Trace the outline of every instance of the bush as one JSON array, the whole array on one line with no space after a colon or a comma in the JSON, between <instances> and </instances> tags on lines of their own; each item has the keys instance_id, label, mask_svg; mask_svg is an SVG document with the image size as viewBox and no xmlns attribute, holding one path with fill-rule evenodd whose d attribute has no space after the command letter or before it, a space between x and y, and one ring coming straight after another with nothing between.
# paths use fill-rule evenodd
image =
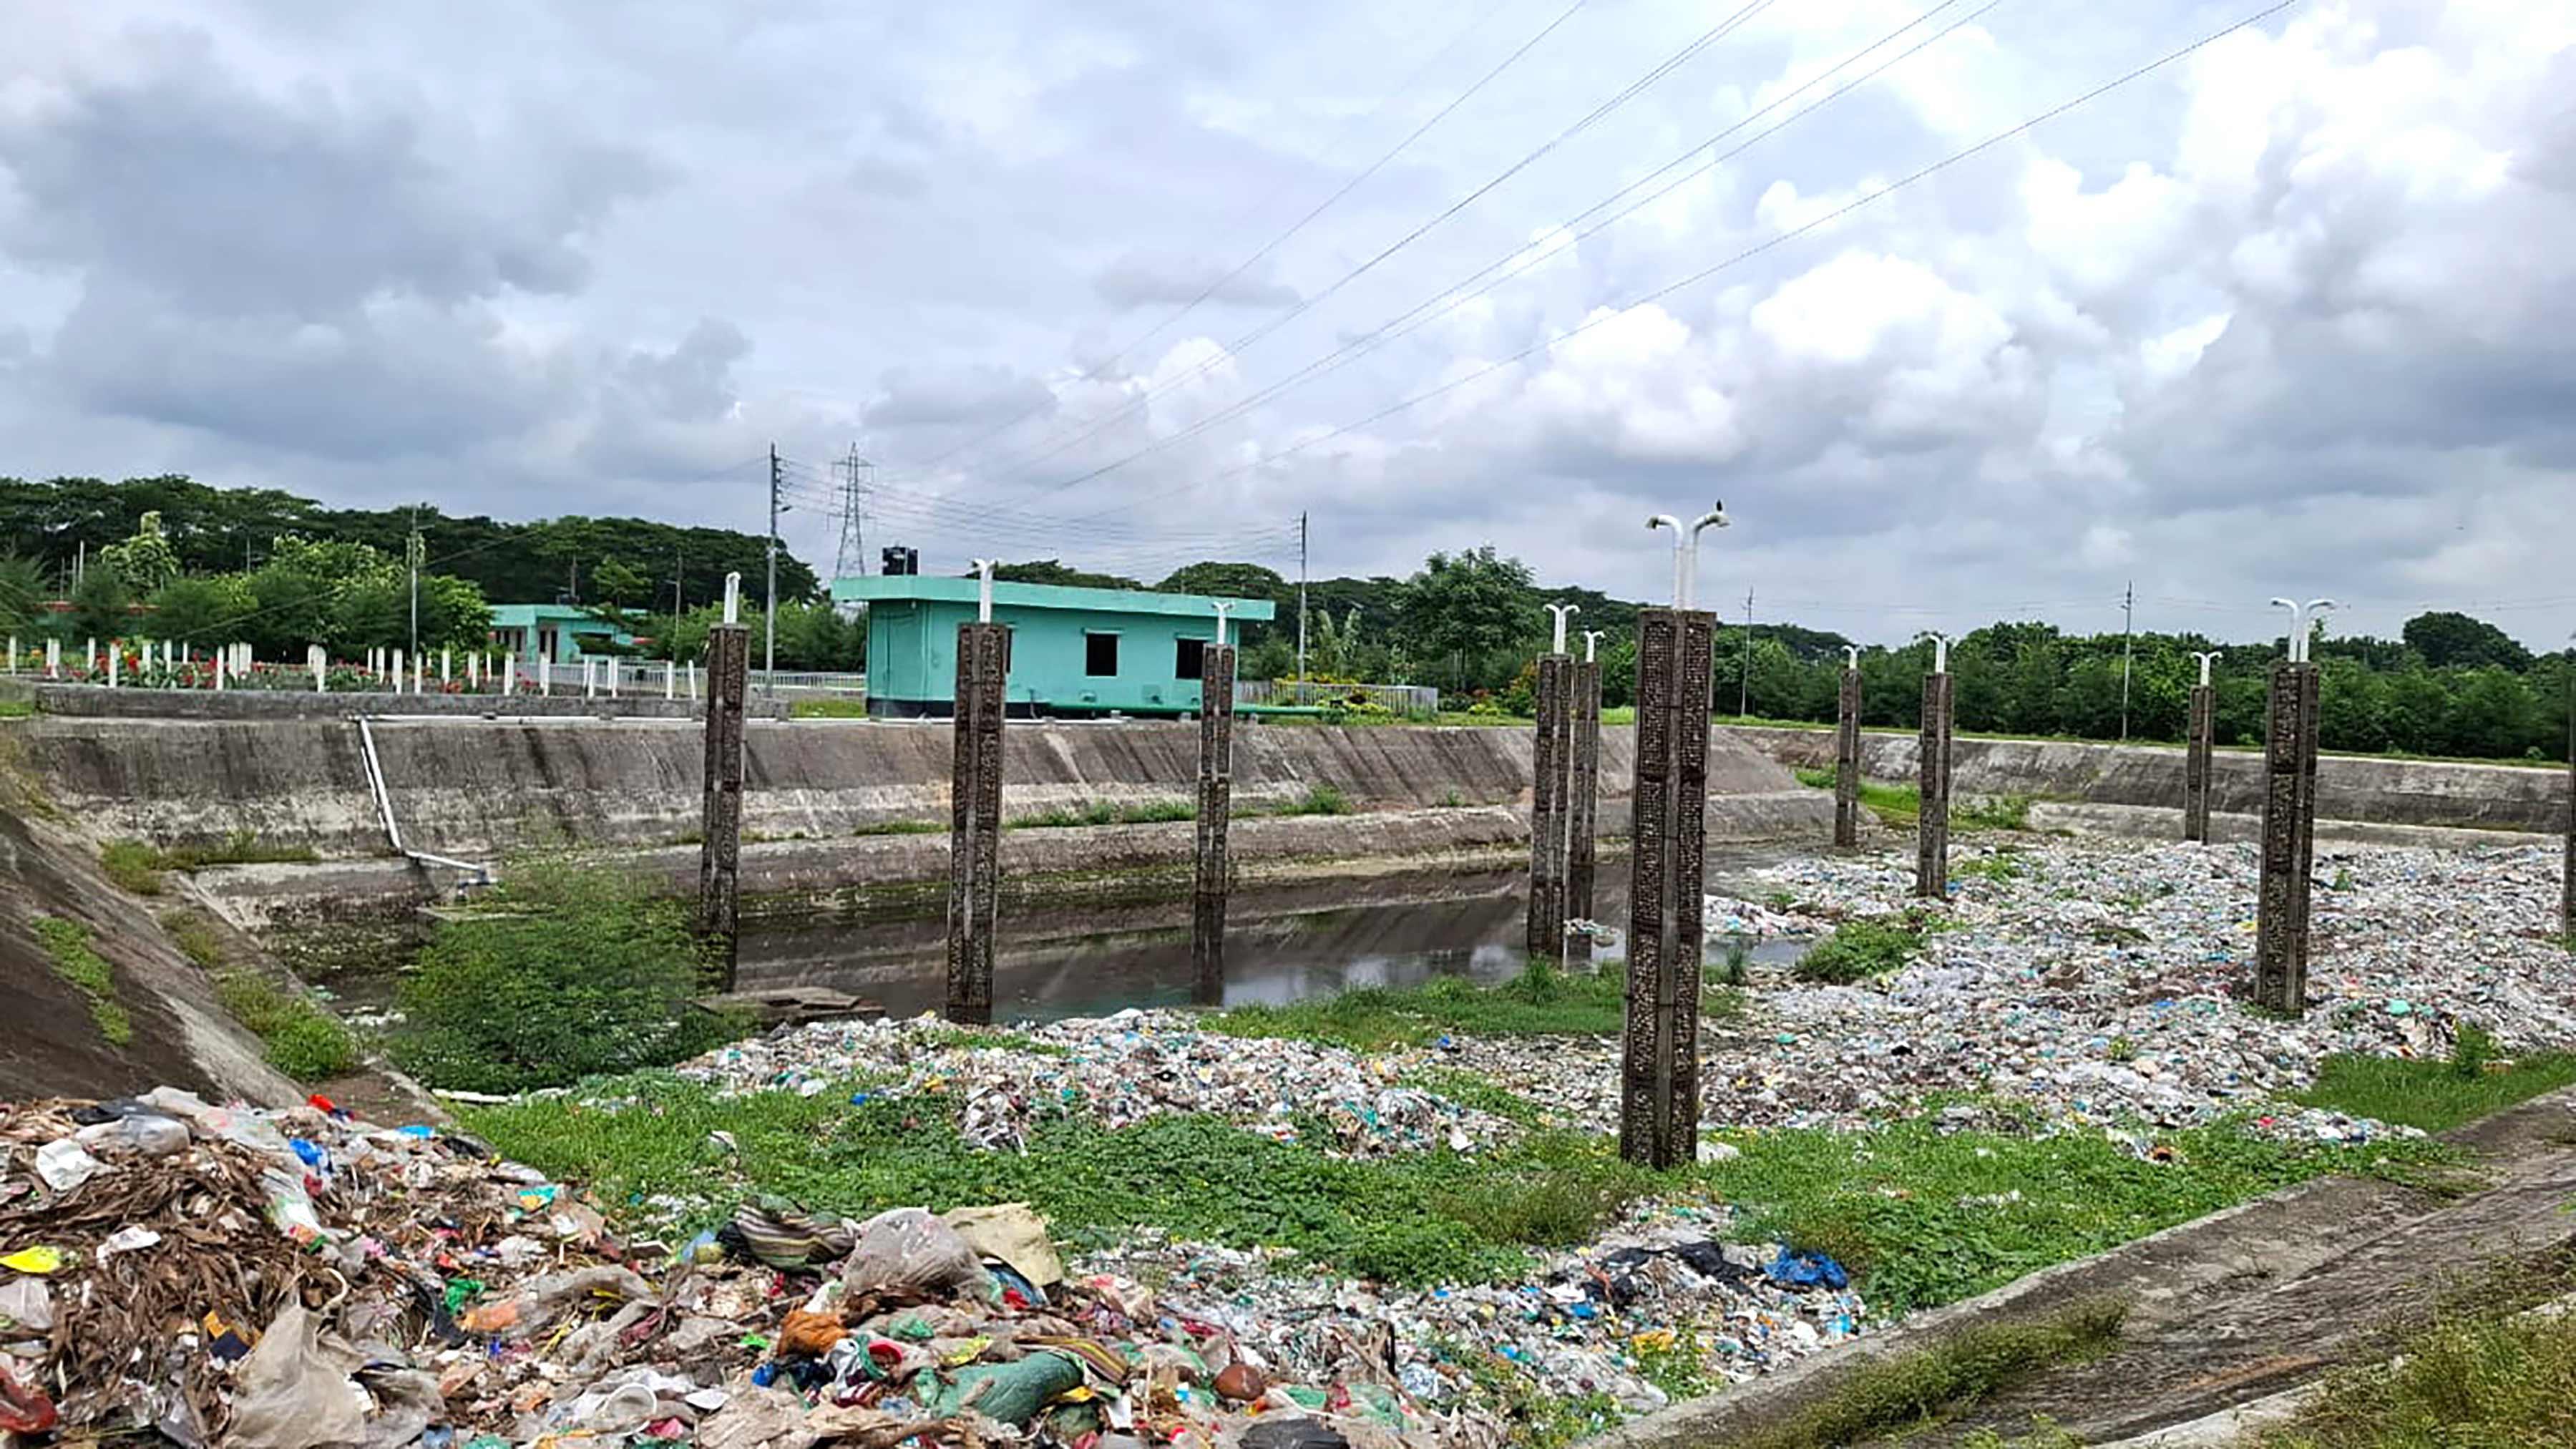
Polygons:
<instances>
[{"instance_id":1,"label":"bush","mask_svg":"<svg viewBox=\"0 0 2576 1449\"><path fill-rule=\"evenodd\" d=\"M285 990L254 970L219 970L214 980L218 999L235 1019L263 1040L267 1062L298 1082L316 1082L347 1074L356 1067L360 1056L356 1040L347 1027L308 998Z\"/></svg>"},{"instance_id":2,"label":"bush","mask_svg":"<svg viewBox=\"0 0 2576 1449\"><path fill-rule=\"evenodd\" d=\"M638 883L601 868L551 856L512 861L484 912L440 924L399 993L405 1020L393 1043L396 1059L431 1086L504 1093L565 1084L587 1075L677 1062L737 1035L735 1020L694 1006L703 961L677 902L648 898Z\"/></svg>"},{"instance_id":3,"label":"bush","mask_svg":"<svg viewBox=\"0 0 2576 1449\"><path fill-rule=\"evenodd\" d=\"M1833 933L1808 950L1798 963L1794 974L1801 981L1829 984L1852 984L1898 970L1922 944L1921 933L1905 924L1882 920L1862 919L1843 922Z\"/></svg>"}]
</instances>

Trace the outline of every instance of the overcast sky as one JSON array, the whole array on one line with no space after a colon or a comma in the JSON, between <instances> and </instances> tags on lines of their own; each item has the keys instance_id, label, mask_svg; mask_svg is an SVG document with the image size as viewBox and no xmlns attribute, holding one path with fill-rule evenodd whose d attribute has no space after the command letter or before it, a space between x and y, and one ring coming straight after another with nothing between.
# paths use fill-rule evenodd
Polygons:
<instances>
[{"instance_id":1,"label":"overcast sky","mask_svg":"<svg viewBox=\"0 0 2576 1449\"><path fill-rule=\"evenodd\" d=\"M2259 638L2274 593L2353 599L2343 624L2385 633L2422 605L2470 608L2549 648L2576 619L2576 0L2309 0L1840 216L1836 211L2251 14L2264 1L2070 0L1419 0L1406 4L455 0L424 8L313 0L0 0L0 474L189 474L374 506L426 496L455 511L634 513L759 530L768 445L792 459L791 544L828 568L836 531L814 501L852 445L878 466L868 543L911 542L940 571L987 552L1156 576L1196 557L1251 557L1293 572L1295 515L1310 511L1315 573L1408 572L1428 550L1492 543L1557 581L1660 598L1669 554L1642 519L1724 500L1736 523L1707 550L1701 599L1885 640L2012 615L2113 630L2131 578L2141 625Z\"/></svg>"}]
</instances>

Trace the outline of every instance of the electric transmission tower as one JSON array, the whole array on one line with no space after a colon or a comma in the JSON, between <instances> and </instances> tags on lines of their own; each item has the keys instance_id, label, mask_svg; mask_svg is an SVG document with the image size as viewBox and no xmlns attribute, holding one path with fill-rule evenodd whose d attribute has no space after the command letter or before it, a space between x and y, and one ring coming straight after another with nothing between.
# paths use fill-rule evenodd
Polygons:
<instances>
[{"instance_id":1,"label":"electric transmission tower","mask_svg":"<svg viewBox=\"0 0 2576 1449\"><path fill-rule=\"evenodd\" d=\"M829 465L842 475L840 494L836 511L840 523L839 540L834 577L856 577L866 573L863 528L865 492L873 485L874 465L861 457L854 443L847 456Z\"/></svg>"}]
</instances>

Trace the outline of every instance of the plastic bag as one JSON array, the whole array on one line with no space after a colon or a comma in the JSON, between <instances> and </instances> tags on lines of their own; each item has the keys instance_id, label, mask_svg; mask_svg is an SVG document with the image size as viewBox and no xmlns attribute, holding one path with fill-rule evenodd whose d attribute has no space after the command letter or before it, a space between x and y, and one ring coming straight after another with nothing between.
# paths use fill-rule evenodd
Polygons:
<instances>
[{"instance_id":1,"label":"plastic bag","mask_svg":"<svg viewBox=\"0 0 2576 1449\"><path fill-rule=\"evenodd\" d=\"M916 1379L913 1389L925 1409L940 1416L955 1416L969 1410L1001 1422L1026 1426L1050 1400L1079 1386L1084 1378L1082 1367L1074 1358L1054 1351L1040 1351L1015 1362L965 1367L932 1386Z\"/></svg>"},{"instance_id":2,"label":"plastic bag","mask_svg":"<svg viewBox=\"0 0 2576 1449\"><path fill-rule=\"evenodd\" d=\"M1774 1284L1784 1287L1821 1287L1840 1291L1847 1286L1848 1278L1844 1269L1830 1257L1818 1252L1792 1249L1784 1245L1764 1271Z\"/></svg>"},{"instance_id":3,"label":"plastic bag","mask_svg":"<svg viewBox=\"0 0 2576 1449\"><path fill-rule=\"evenodd\" d=\"M1245 1429L1238 1440L1244 1449L1350 1449L1349 1440L1339 1431L1319 1420L1299 1417L1264 1417Z\"/></svg>"},{"instance_id":4,"label":"plastic bag","mask_svg":"<svg viewBox=\"0 0 2576 1449\"><path fill-rule=\"evenodd\" d=\"M348 1375L359 1365L359 1355L335 1337L323 1334L320 1323L298 1303L290 1299L239 1366L235 1382L233 1422L226 1442L241 1449L314 1449L360 1444L365 1438L365 1397Z\"/></svg>"},{"instance_id":5,"label":"plastic bag","mask_svg":"<svg viewBox=\"0 0 2576 1449\"><path fill-rule=\"evenodd\" d=\"M853 1294L886 1288L931 1290L965 1288L989 1297L992 1282L981 1266L978 1254L957 1232L925 1210L917 1207L888 1210L860 1224L843 1272L844 1287Z\"/></svg>"},{"instance_id":6,"label":"plastic bag","mask_svg":"<svg viewBox=\"0 0 2576 1449\"><path fill-rule=\"evenodd\" d=\"M0 1327L37 1334L49 1333L54 1323L54 1311L49 1286L37 1277L17 1277L0 1286Z\"/></svg>"},{"instance_id":7,"label":"plastic bag","mask_svg":"<svg viewBox=\"0 0 2576 1449\"><path fill-rule=\"evenodd\" d=\"M35 1158L36 1171L48 1187L58 1193L72 1191L102 1170L103 1165L69 1136L45 1144L38 1149Z\"/></svg>"},{"instance_id":8,"label":"plastic bag","mask_svg":"<svg viewBox=\"0 0 2576 1449\"><path fill-rule=\"evenodd\" d=\"M1000 1260L1040 1290L1049 1289L1065 1281L1065 1270L1049 1236L1047 1221L1024 1202L953 1209L940 1218L981 1256Z\"/></svg>"},{"instance_id":9,"label":"plastic bag","mask_svg":"<svg viewBox=\"0 0 2576 1449\"><path fill-rule=\"evenodd\" d=\"M4 1367L0 1367L0 1432L15 1434L35 1434L51 1430L59 1419L56 1407L41 1390L20 1385Z\"/></svg>"},{"instance_id":10,"label":"plastic bag","mask_svg":"<svg viewBox=\"0 0 2576 1449\"><path fill-rule=\"evenodd\" d=\"M460 1316L460 1325L470 1332L513 1338L526 1336L592 1296L611 1296L633 1301L657 1301L649 1285L631 1270L613 1265L603 1265L538 1279L520 1296L492 1304L479 1305Z\"/></svg>"}]
</instances>

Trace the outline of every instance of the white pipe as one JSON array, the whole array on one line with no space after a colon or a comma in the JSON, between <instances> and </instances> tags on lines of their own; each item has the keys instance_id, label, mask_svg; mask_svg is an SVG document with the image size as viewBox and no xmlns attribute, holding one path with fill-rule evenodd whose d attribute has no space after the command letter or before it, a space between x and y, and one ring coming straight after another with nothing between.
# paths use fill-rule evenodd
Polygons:
<instances>
[{"instance_id":1,"label":"white pipe","mask_svg":"<svg viewBox=\"0 0 2576 1449\"><path fill-rule=\"evenodd\" d=\"M415 862L439 865L471 872L481 881L488 883L493 879L492 868L487 864L465 861L408 848L403 843L384 774L373 741L369 718L362 715L355 718L361 736L362 758L371 792L380 811L380 819L396 852Z\"/></svg>"},{"instance_id":2,"label":"white pipe","mask_svg":"<svg viewBox=\"0 0 2576 1449\"><path fill-rule=\"evenodd\" d=\"M664 684L666 701L676 699L676 662L666 658Z\"/></svg>"},{"instance_id":3,"label":"white pipe","mask_svg":"<svg viewBox=\"0 0 2576 1449\"><path fill-rule=\"evenodd\" d=\"M537 682L541 696L551 696L551 656L541 652L537 657Z\"/></svg>"},{"instance_id":4,"label":"white pipe","mask_svg":"<svg viewBox=\"0 0 2576 1449\"><path fill-rule=\"evenodd\" d=\"M722 618L725 624L739 623L741 576L739 572L726 574Z\"/></svg>"},{"instance_id":5,"label":"white pipe","mask_svg":"<svg viewBox=\"0 0 2576 1449\"><path fill-rule=\"evenodd\" d=\"M2214 651L2206 652L2192 651L2190 656L2198 660L2198 684L2204 688L2212 683L2212 669L2213 661L2221 656L2224 651Z\"/></svg>"},{"instance_id":6,"label":"white pipe","mask_svg":"<svg viewBox=\"0 0 2576 1449\"><path fill-rule=\"evenodd\" d=\"M1935 660L1932 672L1936 674L1948 674L1947 660L1949 648L1952 641L1950 636L1931 631L1925 631L1917 635L1918 640L1931 640L1935 647Z\"/></svg>"},{"instance_id":7,"label":"white pipe","mask_svg":"<svg viewBox=\"0 0 2576 1449\"><path fill-rule=\"evenodd\" d=\"M1581 632L1585 643L1584 661L1588 663L1595 662L1597 641L1604 636L1605 631L1586 630Z\"/></svg>"},{"instance_id":8,"label":"white pipe","mask_svg":"<svg viewBox=\"0 0 2576 1449\"><path fill-rule=\"evenodd\" d=\"M214 656L213 689L217 692L222 692L226 685L227 660L223 654L219 653Z\"/></svg>"},{"instance_id":9,"label":"white pipe","mask_svg":"<svg viewBox=\"0 0 2576 1449\"><path fill-rule=\"evenodd\" d=\"M978 577L978 623L990 623L992 616L992 575L997 561L990 559L975 559L972 563Z\"/></svg>"},{"instance_id":10,"label":"white pipe","mask_svg":"<svg viewBox=\"0 0 2576 1449\"><path fill-rule=\"evenodd\" d=\"M60 641L49 639L46 645L46 673L48 678L60 678Z\"/></svg>"},{"instance_id":11,"label":"white pipe","mask_svg":"<svg viewBox=\"0 0 2576 1449\"><path fill-rule=\"evenodd\" d=\"M1720 503L1685 529L1677 517L1667 514L1653 515L1648 521L1649 530L1667 526L1675 532L1673 566L1674 573L1673 606L1677 611L1693 608L1699 535L1709 527L1727 528L1730 522Z\"/></svg>"},{"instance_id":12,"label":"white pipe","mask_svg":"<svg viewBox=\"0 0 2576 1449\"><path fill-rule=\"evenodd\" d=\"M2324 612L2336 606L2336 601L2324 598L2307 601L2304 605L2291 599L2277 597L2271 600L2272 605L2290 610L2292 620L2288 640L2288 662L2305 664L2310 658L2309 624L2311 616L2321 617Z\"/></svg>"},{"instance_id":13,"label":"white pipe","mask_svg":"<svg viewBox=\"0 0 2576 1449\"><path fill-rule=\"evenodd\" d=\"M1552 640L1551 653L1562 655L1566 653L1567 627L1569 617L1581 610L1578 604L1547 604L1542 606L1552 615Z\"/></svg>"},{"instance_id":14,"label":"white pipe","mask_svg":"<svg viewBox=\"0 0 2576 1449\"><path fill-rule=\"evenodd\" d=\"M1857 646L1845 645L1844 649L1846 654L1846 669L1857 672L1859 650Z\"/></svg>"}]
</instances>

